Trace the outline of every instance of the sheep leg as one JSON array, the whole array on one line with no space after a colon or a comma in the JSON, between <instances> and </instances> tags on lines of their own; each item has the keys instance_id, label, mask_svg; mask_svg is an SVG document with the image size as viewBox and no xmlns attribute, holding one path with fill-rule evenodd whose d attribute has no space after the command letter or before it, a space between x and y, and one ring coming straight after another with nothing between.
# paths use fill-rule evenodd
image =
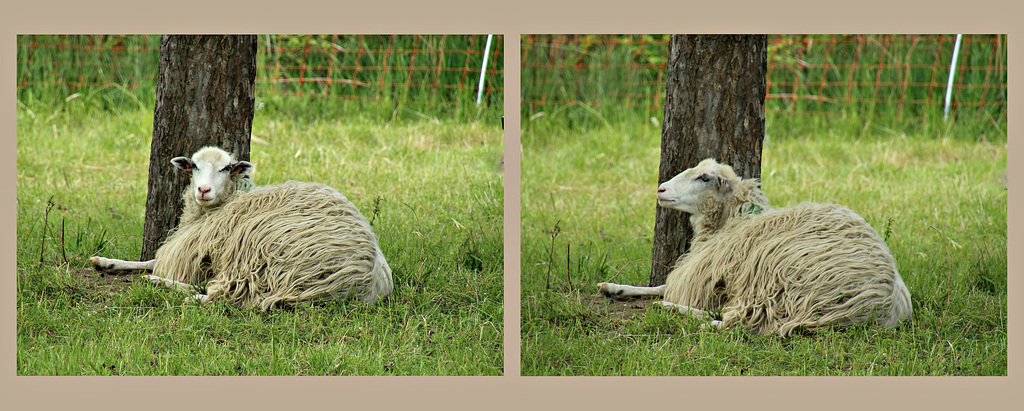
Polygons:
<instances>
[{"instance_id":1,"label":"sheep leg","mask_svg":"<svg viewBox=\"0 0 1024 411\"><path fill-rule=\"evenodd\" d=\"M152 283L166 286L166 287L180 291L195 291L196 287L192 285L174 280L152 275L145 275L144 277ZM209 301L209 295L198 293L189 298L201 304Z\"/></svg>"},{"instance_id":2,"label":"sheep leg","mask_svg":"<svg viewBox=\"0 0 1024 411\"><path fill-rule=\"evenodd\" d=\"M126 274L137 271L143 271L152 272L155 265L155 260L143 261L130 261L106 258L95 256L89 259L96 271L105 274L117 275Z\"/></svg>"},{"instance_id":3,"label":"sheep leg","mask_svg":"<svg viewBox=\"0 0 1024 411\"><path fill-rule=\"evenodd\" d=\"M603 282L597 284L599 291L604 295L610 298L617 299L628 299L644 297L659 297L663 295L666 285L651 287L634 286Z\"/></svg>"},{"instance_id":4,"label":"sheep leg","mask_svg":"<svg viewBox=\"0 0 1024 411\"><path fill-rule=\"evenodd\" d=\"M710 328L715 329L721 329L722 327L722 321L718 320L711 320L706 323L702 324L701 324L699 328L703 330L706 329Z\"/></svg>"},{"instance_id":5,"label":"sheep leg","mask_svg":"<svg viewBox=\"0 0 1024 411\"><path fill-rule=\"evenodd\" d=\"M684 305L674 303L667 301L660 301L656 303L668 309L673 309L683 314L708 321L708 323L701 326L702 329L709 327L716 328L721 328L721 321L717 320L714 320L709 312Z\"/></svg>"}]
</instances>

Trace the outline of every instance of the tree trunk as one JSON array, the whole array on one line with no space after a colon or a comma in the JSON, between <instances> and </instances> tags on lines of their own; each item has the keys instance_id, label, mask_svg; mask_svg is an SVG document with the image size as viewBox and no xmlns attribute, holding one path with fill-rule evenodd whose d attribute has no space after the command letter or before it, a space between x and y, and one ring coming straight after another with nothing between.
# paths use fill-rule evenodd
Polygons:
<instances>
[{"instance_id":1,"label":"tree trunk","mask_svg":"<svg viewBox=\"0 0 1024 411\"><path fill-rule=\"evenodd\" d=\"M233 154L237 160L248 160L251 128L254 110L254 83L256 72L257 37L252 35L234 36L163 36L161 40L153 135L151 146L148 188L141 260L151 260L170 229L177 225L183 204L180 196L189 183L190 176L177 170L169 161L175 156L190 156L200 148L209 145L218 146Z\"/></svg>"},{"instance_id":2,"label":"tree trunk","mask_svg":"<svg viewBox=\"0 0 1024 411\"><path fill-rule=\"evenodd\" d=\"M763 35L672 35L667 70L666 101L662 134L659 182L664 182L706 158L714 158L721 163L730 164L742 178L756 178L760 176L761 151L765 124L767 38ZM676 260L688 247L692 234L688 213L657 207L650 286L663 285Z\"/></svg>"}]
</instances>

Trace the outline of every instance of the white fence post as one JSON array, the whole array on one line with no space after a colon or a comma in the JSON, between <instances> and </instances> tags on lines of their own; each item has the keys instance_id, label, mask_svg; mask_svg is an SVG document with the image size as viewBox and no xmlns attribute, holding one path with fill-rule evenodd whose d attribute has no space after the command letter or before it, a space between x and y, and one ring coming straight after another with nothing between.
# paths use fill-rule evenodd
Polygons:
<instances>
[{"instance_id":1,"label":"white fence post","mask_svg":"<svg viewBox=\"0 0 1024 411\"><path fill-rule=\"evenodd\" d=\"M958 59L958 55L961 42L961 34L957 34L953 53L952 57L945 98L944 121L948 120L949 111L950 109L952 89L954 78L956 64Z\"/></svg>"},{"instance_id":2,"label":"white fence post","mask_svg":"<svg viewBox=\"0 0 1024 411\"><path fill-rule=\"evenodd\" d=\"M479 106L481 102L486 72L487 62L488 64L489 51L491 44L492 39L492 35L487 35L483 61L478 85L478 93L476 103Z\"/></svg>"}]
</instances>

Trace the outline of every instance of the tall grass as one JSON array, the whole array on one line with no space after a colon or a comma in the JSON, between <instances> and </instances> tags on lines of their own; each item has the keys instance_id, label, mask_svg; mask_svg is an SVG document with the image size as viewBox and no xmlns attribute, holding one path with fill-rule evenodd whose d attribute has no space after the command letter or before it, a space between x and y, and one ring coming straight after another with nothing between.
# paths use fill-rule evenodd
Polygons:
<instances>
[{"instance_id":1,"label":"tall grass","mask_svg":"<svg viewBox=\"0 0 1024 411\"><path fill-rule=\"evenodd\" d=\"M139 107L153 107L160 44L157 36L98 35L94 36L54 35L43 35L37 36L19 35L17 39L18 101L25 105L49 107L58 107L65 100L77 95L88 95L92 97L86 100L105 109L121 111Z\"/></svg>"},{"instance_id":2,"label":"tall grass","mask_svg":"<svg viewBox=\"0 0 1024 411\"><path fill-rule=\"evenodd\" d=\"M523 37L522 51L521 110L524 130L541 127L551 119L559 124L577 128L600 127L638 117L661 117L660 107L664 103L657 100L664 94L664 65L668 56L667 35L529 35ZM532 136L536 137L550 134L542 132Z\"/></svg>"}]
</instances>

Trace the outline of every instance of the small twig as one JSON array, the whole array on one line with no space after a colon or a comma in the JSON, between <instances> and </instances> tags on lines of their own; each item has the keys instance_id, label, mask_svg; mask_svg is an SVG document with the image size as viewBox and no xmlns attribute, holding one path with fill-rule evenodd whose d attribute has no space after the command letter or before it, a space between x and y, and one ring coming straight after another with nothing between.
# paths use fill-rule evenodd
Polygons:
<instances>
[{"instance_id":1,"label":"small twig","mask_svg":"<svg viewBox=\"0 0 1024 411\"><path fill-rule=\"evenodd\" d=\"M63 258L64 264L68 264L68 259L66 254L65 239L65 218L62 214L61 229L61 250Z\"/></svg>"},{"instance_id":2,"label":"small twig","mask_svg":"<svg viewBox=\"0 0 1024 411\"><path fill-rule=\"evenodd\" d=\"M388 124L392 123L394 120L401 107L401 103L396 103L395 107L388 120L387 123Z\"/></svg>"},{"instance_id":3,"label":"small twig","mask_svg":"<svg viewBox=\"0 0 1024 411\"><path fill-rule=\"evenodd\" d=\"M567 245L566 266L566 272L569 289L570 293L573 291L573 287L571 278L570 269L570 247L571 241L567 241Z\"/></svg>"},{"instance_id":4,"label":"small twig","mask_svg":"<svg viewBox=\"0 0 1024 411\"><path fill-rule=\"evenodd\" d=\"M48 230L48 215L51 209L54 205L52 200L54 196L52 194L47 203L44 214L44 227L42 231L41 246L39 263L40 267L43 265L44 258L45 244L46 235Z\"/></svg>"},{"instance_id":5,"label":"small twig","mask_svg":"<svg viewBox=\"0 0 1024 411\"><path fill-rule=\"evenodd\" d=\"M124 237L136 237L143 238L140 234L127 233L114 236L109 239L104 241L97 249L93 250L93 255L101 255L105 250L107 245L111 245L114 241ZM100 235L101 239L106 234L106 230L104 229Z\"/></svg>"},{"instance_id":6,"label":"small twig","mask_svg":"<svg viewBox=\"0 0 1024 411\"><path fill-rule=\"evenodd\" d=\"M372 214L372 217L370 221L370 225L372 226L375 221L375 220L379 213L380 209L380 204L382 200L382 196L377 196L374 201L374 206Z\"/></svg>"},{"instance_id":7,"label":"small twig","mask_svg":"<svg viewBox=\"0 0 1024 411\"><path fill-rule=\"evenodd\" d=\"M435 117L429 116L411 109L406 108L406 112L407 111L419 117L424 119L429 120L436 125L440 124L439 118Z\"/></svg>"},{"instance_id":8,"label":"small twig","mask_svg":"<svg viewBox=\"0 0 1024 411\"><path fill-rule=\"evenodd\" d=\"M549 255L547 271L546 276L546 284L545 291L550 290L550 275L551 267L553 264L553 250L556 237L560 233L561 229L559 225L561 220L558 220L552 230L551 241L551 245L549 251Z\"/></svg>"},{"instance_id":9,"label":"small twig","mask_svg":"<svg viewBox=\"0 0 1024 411\"><path fill-rule=\"evenodd\" d=\"M623 270L628 266L633 263L640 262L649 262L656 263L662 266L668 268L672 268L655 260L651 259L636 259L634 260L628 261L618 270L616 272L611 278L605 281L612 282L621 272Z\"/></svg>"}]
</instances>

